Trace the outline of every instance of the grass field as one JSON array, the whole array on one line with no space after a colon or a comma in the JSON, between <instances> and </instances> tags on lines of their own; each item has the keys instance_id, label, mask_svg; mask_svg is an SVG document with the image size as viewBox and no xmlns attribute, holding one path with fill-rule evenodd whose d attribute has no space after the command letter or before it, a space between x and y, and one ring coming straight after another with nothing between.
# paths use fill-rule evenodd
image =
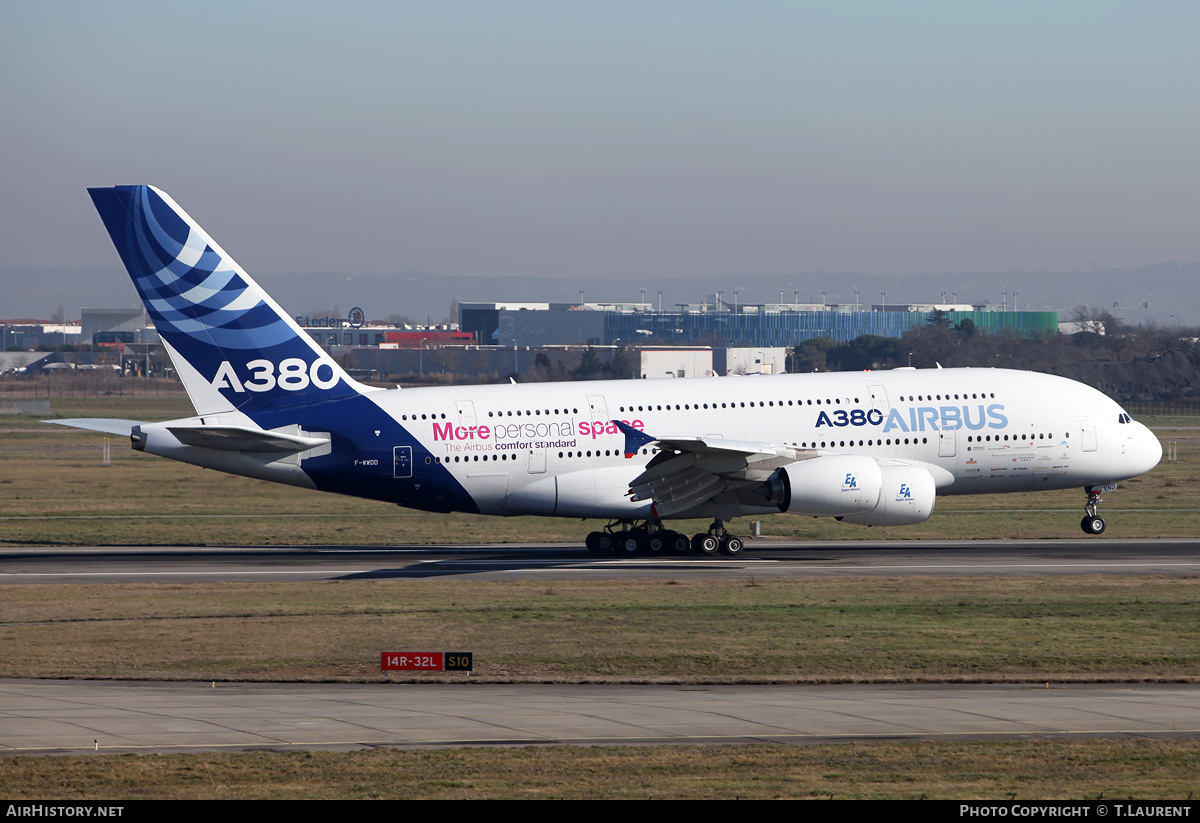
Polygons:
<instances>
[{"instance_id":1,"label":"grass field","mask_svg":"<svg viewBox=\"0 0 1200 823\"><path fill-rule=\"evenodd\" d=\"M463 681L463 674L381 674L378 654L398 644L412 648L454 648L475 651L476 680L483 682L815 683L819 682L1200 681L1200 590L1192 577L1106 576L1070 577L811 578L751 580L566 580L547 583L473 581L441 578L281 583L26 585L5 587L0 607L0 676L192 680L331 681Z\"/></svg>"},{"instance_id":2,"label":"grass field","mask_svg":"<svg viewBox=\"0 0 1200 823\"><path fill-rule=\"evenodd\" d=\"M0 757L0 797L6 800L161 799L746 799L984 799L993 801L1131 799L1185 800L1196 790L1200 751L1193 741L1145 740L1037 741L985 743L922 741L790 746L533 747L404 751L376 750L347 753L323 752L70 757Z\"/></svg>"}]
</instances>

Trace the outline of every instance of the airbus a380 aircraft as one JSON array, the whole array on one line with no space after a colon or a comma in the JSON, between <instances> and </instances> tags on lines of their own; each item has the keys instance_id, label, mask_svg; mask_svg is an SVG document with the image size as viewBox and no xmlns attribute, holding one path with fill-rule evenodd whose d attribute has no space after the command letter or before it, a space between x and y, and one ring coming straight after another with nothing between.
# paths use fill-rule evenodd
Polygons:
<instances>
[{"instance_id":1,"label":"airbus a380 aircraft","mask_svg":"<svg viewBox=\"0 0 1200 823\"><path fill-rule=\"evenodd\" d=\"M1105 395L1074 381L1042 374L994 369L949 369L685 379L494 385L382 390L360 384L347 375L168 195L148 185L88 190L189 394L197 416L168 422L80 419L54 422L131 437L133 449L235 474L385 501L414 509L601 519L609 522L586 539L592 551L741 553L744 542L724 527L736 517L790 512L872 525L911 525L930 518L937 496L1083 487L1087 495L1083 531L1099 535L1106 525L1097 513L1101 490L1154 468L1162 456L1158 439ZM684 518L713 518L708 530L689 539L665 524Z\"/></svg>"}]
</instances>

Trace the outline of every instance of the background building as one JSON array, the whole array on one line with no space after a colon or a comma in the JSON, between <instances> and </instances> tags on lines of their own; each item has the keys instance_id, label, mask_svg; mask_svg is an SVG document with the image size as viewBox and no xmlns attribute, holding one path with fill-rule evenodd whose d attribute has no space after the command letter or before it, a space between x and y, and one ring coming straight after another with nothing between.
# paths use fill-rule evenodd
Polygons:
<instances>
[{"instance_id":1,"label":"background building","mask_svg":"<svg viewBox=\"0 0 1200 823\"><path fill-rule=\"evenodd\" d=\"M537 303L459 303L459 323L461 330L473 332L479 344L509 346L582 345L656 345L732 347L788 347L816 337L827 337L842 343L863 335L898 338L907 330L938 321L955 325L969 319L978 330L991 333L1007 330L1025 336L1058 331L1058 312L1016 312L985 304L880 304L866 310L850 305L792 304L733 304L718 298L708 303L677 305L673 311L658 311L649 303L571 304Z\"/></svg>"},{"instance_id":2,"label":"background building","mask_svg":"<svg viewBox=\"0 0 1200 823\"><path fill-rule=\"evenodd\" d=\"M158 339L156 331L148 321L143 307L120 308L83 307L81 311L81 342L91 345L110 343L156 343Z\"/></svg>"}]
</instances>

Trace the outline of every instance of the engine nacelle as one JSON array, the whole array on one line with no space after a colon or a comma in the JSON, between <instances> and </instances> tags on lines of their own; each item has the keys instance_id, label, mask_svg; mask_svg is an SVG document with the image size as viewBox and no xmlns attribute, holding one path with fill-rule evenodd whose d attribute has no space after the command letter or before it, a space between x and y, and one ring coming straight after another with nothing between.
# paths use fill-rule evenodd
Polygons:
<instances>
[{"instance_id":1,"label":"engine nacelle","mask_svg":"<svg viewBox=\"0 0 1200 823\"><path fill-rule=\"evenodd\" d=\"M925 469L917 466L887 465L881 467L882 479L882 490L877 507L872 511L842 517L844 522L876 526L912 525L923 522L931 516L935 504L936 492L934 477Z\"/></svg>"},{"instance_id":2,"label":"engine nacelle","mask_svg":"<svg viewBox=\"0 0 1200 823\"><path fill-rule=\"evenodd\" d=\"M816 516L844 516L869 512L877 508L883 486L881 469L877 461L870 457L847 455L814 458L791 464L774 472L761 489L761 493L782 512Z\"/></svg>"}]
</instances>

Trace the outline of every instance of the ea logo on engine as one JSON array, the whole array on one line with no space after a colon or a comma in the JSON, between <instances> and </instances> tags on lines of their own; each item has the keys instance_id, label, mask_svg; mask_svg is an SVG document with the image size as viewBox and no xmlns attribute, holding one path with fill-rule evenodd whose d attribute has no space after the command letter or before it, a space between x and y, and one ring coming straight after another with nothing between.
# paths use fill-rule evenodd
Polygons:
<instances>
[{"instance_id":1,"label":"ea logo on engine","mask_svg":"<svg viewBox=\"0 0 1200 823\"><path fill-rule=\"evenodd\" d=\"M902 483L900 487L899 493L899 497L902 498L908 499L912 497L912 491L910 487L907 483Z\"/></svg>"},{"instance_id":2,"label":"ea logo on engine","mask_svg":"<svg viewBox=\"0 0 1200 823\"><path fill-rule=\"evenodd\" d=\"M857 475L854 473L847 473L843 482L842 487L843 490L853 490L857 489Z\"/></svg>"}]
</instances>

